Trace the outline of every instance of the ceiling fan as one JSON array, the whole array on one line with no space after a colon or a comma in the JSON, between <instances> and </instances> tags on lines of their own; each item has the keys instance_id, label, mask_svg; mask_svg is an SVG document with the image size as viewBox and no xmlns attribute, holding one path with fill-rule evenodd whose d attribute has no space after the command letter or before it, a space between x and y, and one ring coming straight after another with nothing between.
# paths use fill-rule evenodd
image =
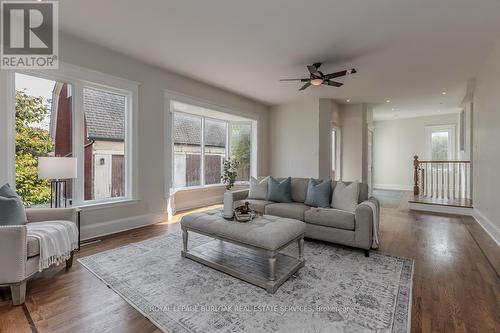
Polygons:
<instances>
[{"instance_id":1,"label":"ceiling fan","mask_svg":"<svg viewBox=\"0 0 500 333\"><path fill-rule=\"evenodd\" d=\"M344 84L336 81L332 81L331 79L357 73L357 72L354 68L333 73L328 74L324 74L318 70L322 63L315 63L312 65L307 65L307 68L310 74L310 78L288 79L282 79L279 81L300 81L306 83L298 90L300 91L304 90L312 85L315 86L326 85L330 86L339 87Z\"/></svg>"}]
</instances>

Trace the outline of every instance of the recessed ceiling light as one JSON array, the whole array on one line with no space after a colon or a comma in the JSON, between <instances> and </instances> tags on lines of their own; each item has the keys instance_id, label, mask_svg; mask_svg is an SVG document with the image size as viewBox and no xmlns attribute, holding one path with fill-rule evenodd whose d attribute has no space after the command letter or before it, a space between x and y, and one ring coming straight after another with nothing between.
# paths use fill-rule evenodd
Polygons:
<instances>
[{"instance_id":1,"label":"recessed ceiling light","mask_svg":"<svg viewBox=\"0 0 500 333\"><path fill-rule=\"evenodd\" d=\"M441 111L441 109L438 109L437 112L440 113Z\"/></svg>"},{"instance_id":2,"label":"recessed ceiling light","mask_svg":"<svg viewBox=\"0 0 500 333\"><path fill-rule=\"evenodd\" d=\"M386 103L390 103L391 101L392 100L388 99L387 98Z\"/></svg>"},{"instance_id":3,"label":"recessed ceiling light","mask_svg":"<svg viewBox=\"0 0 500 333\"><path fill-rule=\"evenodd\" d=\"M396 109L397 108L392 108L392 111L395 111Z\"/></svg>"},{"instance_id":4,"label":"recessed ceiling light","mask_svg":"<svg viewBox=\"0 0 500 333\"><path fill-rule=\"evenodd\" d=\"M346 102L349 103L350 101L350 99L347 99Z\"/></svg>"},{"instance_id":5,"label":"recessed ceiling light","mask_svg":"<svg viewBox=\"0 0 500 333\"><path fill-rule=\"evenodd\" d=\"M442 95L446 95L447 93L448 92L444 91L443 90Z\"/></svg>"}]
</instances>

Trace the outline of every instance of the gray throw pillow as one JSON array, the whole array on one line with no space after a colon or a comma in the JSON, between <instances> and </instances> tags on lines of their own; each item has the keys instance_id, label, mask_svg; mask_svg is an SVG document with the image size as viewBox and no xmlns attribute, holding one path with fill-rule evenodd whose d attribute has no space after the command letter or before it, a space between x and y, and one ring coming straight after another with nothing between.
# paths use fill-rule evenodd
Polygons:
<instances>
[{"instance_id":1,"label":"gray throw pillow","mask_svg":"<svg viewBox=\"0 0 500 333\"><path fill-rule=\"evenodd\" d=\"M291 177L289 177L284 180L280 182L271 176L270 176L268 180L268 188L266 200L271 201L277 202L286 203L292 202L291 195Z\"/></svg>"},{"instance_id":2,"label":"gray throw pillow","mask_svg":"<svg viewBox=\"0 0 500 333\"><path fill-rule=\"evenodd\" d=\"M4 184L0 189L0 225L22 225L26 224L27 220L25 209L22 201L13 189L8 184Z\"/></svg>"},{"instance_id":3,"label":"gray throw pillow","mask_svg":"<svg viewBox=\"0 0 500 333\"><path fill-rule=\"evenodd\" d=\"M248 197L250 199L265 200L267 196L268 188L268 177L266 177L260 181L254 177L250 177L250 185Z\"/></svg>"},{"instance_id":4,"label":"gray throw pillow","mask_svg":"<svg viewBox=\"0 0 500 333\"><path fill-rule=\"evenodd\" d=\"M337 209L354 212L358 204L359 190L359 185L357 181L353 182L347 186L342 181L338 181L335 187L333 192L332 197L331 207Z\"/></svg>"},{"instance_id":5,"label":"gray throw pillow","mask_svg":"<svg viewBox=\"0 0 500 333\"><path fill-rule=\"evenodd\" d=\"M327 180L323 181L317 180L311 178L309 181L305 203L306 205L314 207L329 208L330 204L331 184L331 180Z\"/></svg>"}]
</instances>

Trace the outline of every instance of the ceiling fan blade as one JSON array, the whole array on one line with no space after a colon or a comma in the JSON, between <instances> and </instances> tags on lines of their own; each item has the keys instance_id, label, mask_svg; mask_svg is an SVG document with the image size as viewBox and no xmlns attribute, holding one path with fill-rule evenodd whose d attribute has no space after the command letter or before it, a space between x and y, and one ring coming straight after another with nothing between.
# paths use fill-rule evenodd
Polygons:
<instances>
[{"instance_id":1,"label":"ceiling fan blade","mask_svg":"<svg viewBox=\"0 0 500 333\"><path fill-rule=\"evenodd\" d=\"M307 65L307 68L310 73L311 74L320 78L321 74L318 70L318 69L321 65L321 63L316 63L312 65Z\"/></svg>"},{"instance_id":2,"label":"ceiling fan blade","mask_svg":"<svg viewBox=\"0 0 500 333\"><path fill-rule=\"evenodd\" d=\"M308 82L302 86L299 90L300 91L304 90L310 86L312 85L310 84L312 83Z\"/></svg>"},{"instance_id":3,"label":"ceiling fan blade","mask_svg":"<svg viewBox=\"0 0 500 333\"><path fill-rule=\"evenodd\" d=\"M324 79L326 80L334 78L343 76L353 74L358 72L353 68L354 69L340 71L338 72L327 74L324 75Z\"/></svg>"},{"instance_id":4,"label":"ceiling fan blade","mask_svg":"<svg viewBox=\"0 0 500 333\"><path fill-rule=\"evenodd\" d=\"M299 78L297 79L280 79L280 81L296 81L307 82L311 79L307 78Z\"/></svg>"},{"instance_id":5,"label":"ceiling fan blade","mask_svg":"<svg viewBox=\"0 0 500 333\"><path fill-rule=\"evenodd\" d=\"M326 81L324 81L323 84L331 86L340 87L344 84L339 82L328 80Z\"/></svg>"}]
</instances>

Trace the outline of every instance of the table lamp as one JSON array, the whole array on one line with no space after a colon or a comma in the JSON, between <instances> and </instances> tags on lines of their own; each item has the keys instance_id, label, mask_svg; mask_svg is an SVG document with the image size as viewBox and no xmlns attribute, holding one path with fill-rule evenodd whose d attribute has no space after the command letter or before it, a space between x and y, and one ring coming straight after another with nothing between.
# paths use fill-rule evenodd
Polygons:
<instances>
[{"instance_id":1,"label":"table lamp","mask_svg":"<svg viewBox=\"0 0 500 333\"><path fill-rule=\"evenodd\" d=\"M51 208L58 208L62 207L61 203L64 198L64 207L67 207L67 180L72 179L77 177L77 159L74 157L38 157L38 177L41 179L45 179L50 180L51 186Z\"/></svg>"}]
</instances>

